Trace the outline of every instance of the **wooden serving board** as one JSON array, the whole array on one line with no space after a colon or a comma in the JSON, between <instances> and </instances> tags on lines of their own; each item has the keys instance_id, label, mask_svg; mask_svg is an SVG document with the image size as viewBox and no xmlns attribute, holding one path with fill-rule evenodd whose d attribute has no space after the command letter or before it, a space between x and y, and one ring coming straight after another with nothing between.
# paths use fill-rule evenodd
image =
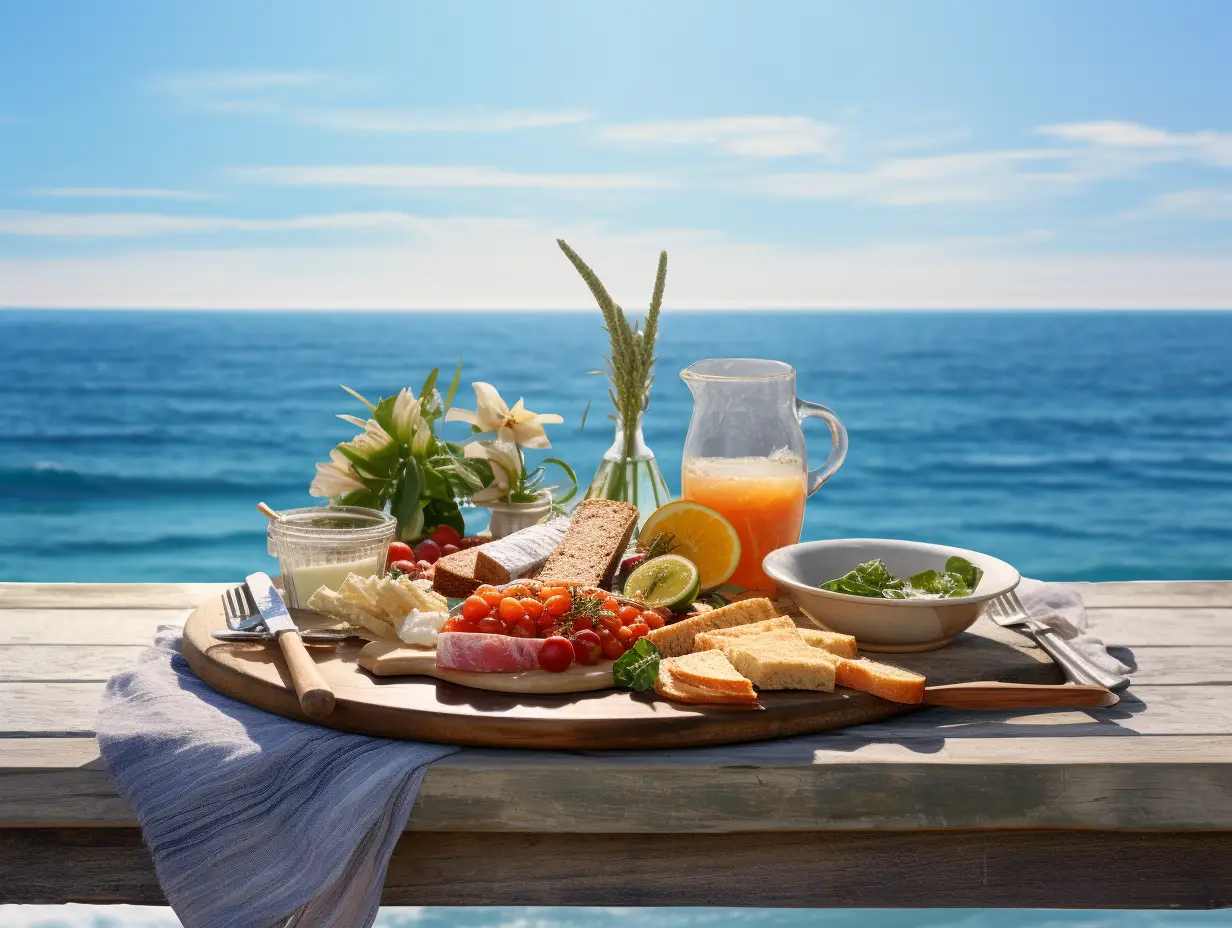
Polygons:
<instances>
[{"instance_id":1,"label":"wooden serving board","mask_svg":"<svg viewBox=\"0 0 1232 928\"><path fill-rule=\"evenodd\" d=\"M682 747L777 738L871 722L916 709L843 688L832 694L808 692L766 692L756 710L680 705L647 693L616 689L565 695L507 694L480 690L428 677L376 677L358 664L363 641L351 638L339 646L307 648L338 697L334 712L321 724L368 735L481 746L583 750ZM226 627L220 599L211 599L196 609L186 622L183 653L196 673L217 690L242 701L288 717L309 721L302 713L278 646L270 644L222 643L210 634ZM951 645L940 650L894 657L893 662L925 674L930 685L992 680L1027 683L1062 683L1064 676L1045 653L1023 637L982 618ZM314 614L295 614L302 627L311 627Z\"/></svg>"}]
</instances>

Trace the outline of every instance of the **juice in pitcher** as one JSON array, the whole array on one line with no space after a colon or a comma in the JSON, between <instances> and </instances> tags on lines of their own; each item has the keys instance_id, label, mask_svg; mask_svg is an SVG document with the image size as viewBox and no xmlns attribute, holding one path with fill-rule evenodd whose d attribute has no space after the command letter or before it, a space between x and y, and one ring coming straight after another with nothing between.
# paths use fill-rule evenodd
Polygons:
<instances>
[{"instance_id":1,"label":"juice in pitcher","mask_svg":"<svg viewBox=\"0 0 1232 928\"><path fill-rule=\"evenodd\" d=\"M682 497L708 506L723 514L736 530L741 542L741 556L736 570L728 582L752 590L772 592L775 586L762 571L762 560L773 550L796 542L800 539L806 496L806 474L802 462L794 458L747 457L743 458L699 458L685 461L682 470Z\"/></svg>"}]
</instances>

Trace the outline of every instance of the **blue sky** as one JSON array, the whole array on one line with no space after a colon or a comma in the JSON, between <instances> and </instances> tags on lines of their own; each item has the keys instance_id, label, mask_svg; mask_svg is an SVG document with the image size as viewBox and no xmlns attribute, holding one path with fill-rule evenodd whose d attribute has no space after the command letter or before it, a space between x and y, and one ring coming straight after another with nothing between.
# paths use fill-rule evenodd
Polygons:
<instances>
[{"instance_id":1,"label":"blue sky","mask_svg":"<svg viewBox=\"0 0 1232 928\"><path fill-rule=\"evenodd\" d=\"M1232 55L1232 4L1100 2L732 3L78 3L13 0L0 6L0 306L364 308L568 308L590 302L552 242L565 235L631 306L645 301L659 247L671 253L670 307L1232 307Z\"/></svg>"}]
</instances>

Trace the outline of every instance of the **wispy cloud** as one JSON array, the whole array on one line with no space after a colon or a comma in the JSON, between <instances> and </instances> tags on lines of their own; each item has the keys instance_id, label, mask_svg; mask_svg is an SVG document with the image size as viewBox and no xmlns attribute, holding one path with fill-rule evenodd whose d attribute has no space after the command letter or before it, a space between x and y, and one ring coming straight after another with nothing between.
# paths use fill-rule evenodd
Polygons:
<instances>
[{"instance_id":1,"label":"wispy cloud","mask_svg":"<svg viewBox=\"0 0 1232 928\"><path fill-rule=\"evenodd\" d=\"M727 117L657 121L606 125L599 129L599 137L608 142L655 147L684 146L709 148L725 154L763 158L789 157L807 155L824 155L833 153L839 132L834 126L803 116L731 116Z\"/></svg>"},{"instance_id":2,"label":"wispy cloud","mask_svg":"<svg viewBox=\"0 0 1232 928\"><path fill-rule=\"evenodd\" d=\"M64 198L134 199L199 200L217 199L217 195L213 194L168 188L124 188L102 187L59 187L55 188L33 188L22 191L23 195L35 197Z\"/></svg>"},{"instance_id":3,"label":"wispy cloud","mask_svg":"<svg viewBox=\"0 0 1232 928\"><path fill-rule=\"evenodd\" d=\"M331 129L367 133L407 134L422 133L473 133L502 132L567 125L585 122L593 117L584 110L492 110L463 108L455 110L408 110L373 108L308 108L294 111L291 115L299 122Z\"/></svg>"},{"instance_id":4,"label":"wispy cloud","mask_svg":"<svg viewBox=\"0 0 1232 928\"><path fill-rule=\"evenodd\" d=\"M450 188L523 188L582 191L657 189L673 186L667 179L645 174L619 173L551 173L515 172L480 166L357 165L317 166L254 167L237 169L236 176L246 181L281 186L312 187L357 187L399 189Z\"/></svg>"},{"instance_id":5,"label":"wispy cloud","mask_svg":"<svg viewBox=\"0 0 1232 928\"><path fill-rule=\"evenodd\" d=\"M155 213L57 213L9 211L0 213L0 235L60 238L137 238L189 233L236 232L254 233L294 231L347 230L351 231L412 230L421 227L424 220L410 214L392 211L374 212L348 212L269 219L222 217L180 216Z\"/></svg>"},{"instance_id":6,"label":"wispy cloud","mask_svg":"<svg viewBox=\"0 0 1232 928\"><path fill-rule=\"evenodd\" d=\"M1121 220L1135 220L1166 216L1202 220L1232 220L1232 190L1213 188L1195 188L1158 195L1144 207L1123 213L1115 218Z\"/></svg>"},{"instance_id":7,"label":"wispy cloud","mask_svg":"<svg viewBox=\"0 0 1232 928\"><path fill-rule=\"evenodd\" d=\"M1039 132L1072 142L1085 143L1095 147L1134 154L1147 161L1193 161L1213 166L1232 168L1232 133L1215 131L1173 132L1131 122L1109 121L1084 122L1042 126Z\"/></svg>"}]
</instances>

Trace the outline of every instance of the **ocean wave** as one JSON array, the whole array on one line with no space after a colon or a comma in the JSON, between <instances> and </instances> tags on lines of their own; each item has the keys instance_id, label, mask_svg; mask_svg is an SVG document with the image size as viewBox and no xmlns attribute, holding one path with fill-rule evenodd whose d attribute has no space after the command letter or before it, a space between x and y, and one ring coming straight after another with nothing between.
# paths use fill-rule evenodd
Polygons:
<instances>
[{"instance_id":1,"label":"ocean wave","mask_svg":"<svg viewBox=\"0 0 1232 928\"><path fill-rule=\"evenodd\" d=\"M92 556L127 555L154 553L172 558L179 555L230 550L264 549L266 535L263 529L258 529L215 534L168 534L128 540L113 540L102 534L90 542ZM0 552L11 551L31 555L61 555L64 550L63 539L50 537L44 542L26 539L11 545L0 544Z\"/></svg>"},{"instance_id":2,"label":"ocean wave","mask_svg":"<svg viewBox=\"0 0 1232 928\"><path fill-rule=\"evenodd\" d=\"M306 492L306 480L270 480L267 475L255 474L250 478L241 477L233 478L174 476L134 476L86 472L52 463L26 467L0 468L0 502L41 503L84 502L102 500L147 500L159 498L199 499L216 499L236 497L255 499L260 495L271 496L281 493Z\"/></svg>"}]
</instances>

